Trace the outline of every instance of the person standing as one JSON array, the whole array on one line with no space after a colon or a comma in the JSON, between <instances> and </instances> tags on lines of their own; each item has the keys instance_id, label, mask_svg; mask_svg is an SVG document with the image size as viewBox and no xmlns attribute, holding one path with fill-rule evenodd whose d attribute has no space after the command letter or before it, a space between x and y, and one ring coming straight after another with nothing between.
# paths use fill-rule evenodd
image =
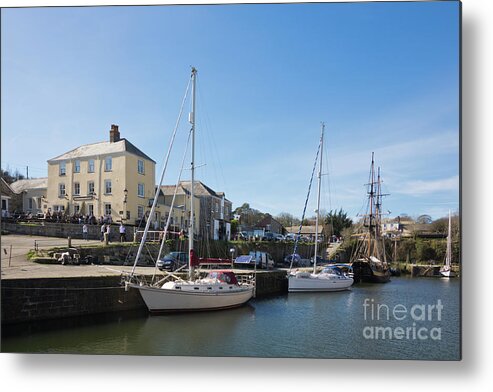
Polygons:
<instances>
[{"instance_id":1,"label":"person standing","mask_svg":"<svg viewBox=\"0 0 493 392\"><path fill-rule=\"evenodd\" d=\"M101 242L105 241L104 240L104 234L106 231L106 226L107 225L103 224L102 223L100 231L101 235Z\"/></svg>"},{"instance_id":2,"label":"person standing","mask_svg":"<svg viewBox=\"0 0 493 392\"><path fill-rule=\"evenodd\" d=\"M87 224L84 224L82 228L83 238L84 240L88 241L88 228Z\"/></svg>"},{"instance_id":3,"label":"person standing","mask_svg":"<svg viewBox=\"0 0 493 392\"><path fill-rule=\"evenodd\" d=\"M109 223L106 227L106 230L108 243L111 242L111 226Z\"/></svg>"},{"instance_id":4,"label":"person standing","mask_svg":"<svg viewBox=\"0 0 493 392\"><path fill-rule=\"evenodd\" d=\"M126 240L126 229L122 222L119 228L120 238L120 242L125 242Z\"/></svg>"}]
</instances>

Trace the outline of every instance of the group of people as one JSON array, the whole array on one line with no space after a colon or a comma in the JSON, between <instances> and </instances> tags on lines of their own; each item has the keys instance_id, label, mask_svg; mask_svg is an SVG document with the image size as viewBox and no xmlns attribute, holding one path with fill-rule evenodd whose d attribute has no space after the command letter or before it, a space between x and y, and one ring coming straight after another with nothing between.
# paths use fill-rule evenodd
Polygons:
<instances>
[{"instance_id":1,"label":"group of people","mask_svg":"<svg viewBox=\"0 0 493 392\"><path fill-rule=\"evenodd\" d=\"M111 242L111 234L112 236L111 228L111 224L107 223L102 223L100 230L100 239L102 243L105 239L105 235L106 233L107 237L108 242ZM119 230L119 234L120 242L125 242L126 240L126 229L125 225L122 224L124 223L120 223ZM84 223L82 228L83 238L83 239L87 241L88 239L88 231L89 231L87 223Z\"/></svg>"}]
</instances>

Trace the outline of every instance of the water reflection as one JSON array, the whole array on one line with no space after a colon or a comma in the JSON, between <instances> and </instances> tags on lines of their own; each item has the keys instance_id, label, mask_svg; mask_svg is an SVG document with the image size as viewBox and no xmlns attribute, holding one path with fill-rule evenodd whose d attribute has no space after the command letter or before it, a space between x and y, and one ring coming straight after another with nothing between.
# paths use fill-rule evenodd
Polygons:
<instances>
[{"instance_id":1,"label":"water reflection","mask_svg":"<svg viewBox=\"0 0 493 392\"><path fill-rule=\"evenodd\" d=\"M222 311L151 316L146 313L112 315L101 318L83 318L67 321L56 321L57 328L53 329L53 323L38 323L34 326L2 329L2 352L27 352L99 354L214 356L295 357L326 358L445 359L460 359L460 284L458 279L448 280L425 278L415 279L400 277L385 285L363 284L355 286L349 292L319 293L291 293L287 295L254 300L240 308ZM398 304L411 308L415 304L434 304L440 299L443 304L443 319L424 323L418 322L416 327L441 328L442 337L439 341L411 339L366 339L363 333L365 327L381 326L393 328L411 326L414 320L376 319L365 319L364 307L365 299L372 300L374 304L384 304L391 309Z\"/></svg>"}]
</instances>

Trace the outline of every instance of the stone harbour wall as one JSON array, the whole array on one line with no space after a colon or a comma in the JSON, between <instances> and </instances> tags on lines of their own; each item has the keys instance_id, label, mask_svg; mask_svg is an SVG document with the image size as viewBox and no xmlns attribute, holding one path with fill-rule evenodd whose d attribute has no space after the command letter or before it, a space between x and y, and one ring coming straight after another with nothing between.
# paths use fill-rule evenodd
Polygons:
<instances>
[{"instance_id":1,"label":"stone harbour wall","mask_svg":"<svg viewBox=\"0 0 493 392\"><path fill-rule=\"evenodd\" d=\"M30 321L53 319L59 318L138 309L142 309L145 305L138 291L133 289L125 292L124 287L120 285L121 276L109 276L105 277L50 278L22 279L14 279L2 280L1 295L2 306L1 312L2 324L7 324Z\"/></svg>"},{"instance_id":2,"label":"stone harbour wall","mask_svg":"<svg viewBox=\"0 0 493 392\"><path fill-rule=\"evenodd\" d=\"M1 324L11 324L70 317L136 310L147 310L138 290L132 289L126 292L119 276L100 277L47 278L13 279L2 280L1 295ZM264 271L257 274L257 298L272 295L281 294L287 292L286 271ZM244 271L248 274L254 271Z\"/></svg>"}]
</instances>

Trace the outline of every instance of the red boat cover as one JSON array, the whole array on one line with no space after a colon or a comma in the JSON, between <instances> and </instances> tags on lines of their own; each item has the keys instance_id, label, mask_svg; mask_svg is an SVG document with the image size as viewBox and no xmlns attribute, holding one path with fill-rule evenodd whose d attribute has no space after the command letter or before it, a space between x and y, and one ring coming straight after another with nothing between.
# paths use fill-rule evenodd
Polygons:
<instances>
[{"instance_id":1,"label":"red boat cover","mask_svg":"<svg viewBox=\"0 0 493 392\"><path fill-rule=\"evenodd\" d=\"M191 266L195 267L200 265L199 259L195 253L193 249L191 249L190 252L190 262Z\"/></svg>"},{"instance_id":2,"label":"red boat cover","mask_svg":"<svg viewBox=\"0 0 493 392\"><path fill-rule=\"evenodd\" d=\"M222 282L230 284L234 284L237 285L238 283L237 279L233 271L213 271L208 274L209 278L213 279L217 279Z\"/></svg>"}]
</instances>

